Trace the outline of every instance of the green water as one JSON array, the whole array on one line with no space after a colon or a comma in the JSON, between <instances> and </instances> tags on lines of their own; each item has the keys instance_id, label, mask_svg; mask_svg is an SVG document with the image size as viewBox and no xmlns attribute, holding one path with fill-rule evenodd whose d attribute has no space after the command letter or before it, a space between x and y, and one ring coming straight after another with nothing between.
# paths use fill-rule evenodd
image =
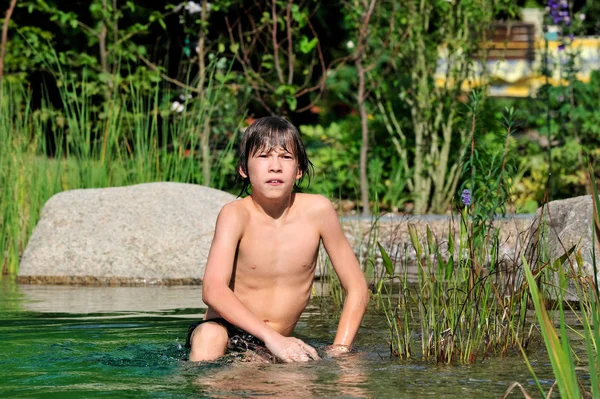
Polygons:
<instances>
[{"instance_id":1,"label":"green water","mask_svg":"<svg viewBox=\"0 0 600 399\"><path fill-rule=\"evenodd\" d=\"M517 356L502 359L494 358L473 366L438 366L414 360L401 362L390 356L386 342L387 334L383 318L371 311L365 319L356 344L357 352L343 357L304 364L260 364L220 362L201 364L185 361L187 354L183 348L187 326L205 312L199 287L121 287L109 288L38 286L19 285L0 282L0 397L39 398L117 398L264 397L362 397L417 398L423 397L500 398L512 382L519 381L534 397L539 395L522 359ZM336 320L330 306L323 308L315 298L298 324L295 334L317 348L330 344L335 332ZM546 356L542 353L533 353L532 360L547 391L552 383ZM523 397L515 391L511 397Z\"/></svg>"}]
</instances>

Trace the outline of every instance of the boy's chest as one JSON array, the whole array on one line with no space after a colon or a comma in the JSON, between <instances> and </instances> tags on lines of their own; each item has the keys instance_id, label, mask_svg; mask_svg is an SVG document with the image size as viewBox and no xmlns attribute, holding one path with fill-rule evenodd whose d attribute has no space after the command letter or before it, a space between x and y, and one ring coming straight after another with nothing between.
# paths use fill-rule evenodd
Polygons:
<instances>
[{"instance_id":1,"label":"boy's chest","mask_svg":"<svg viewBox=\"0 0 600 399\"><path fill-rule=\"evenodd\" d=\"M316 260L316 256L320 241L320 236L318 231L307 223L297 222L278 227L268 226L254 226L245 230L238 248L238 268L259 274L268 275L288 274L295 271L311 272Z\"/></svg>"}]
</instances>

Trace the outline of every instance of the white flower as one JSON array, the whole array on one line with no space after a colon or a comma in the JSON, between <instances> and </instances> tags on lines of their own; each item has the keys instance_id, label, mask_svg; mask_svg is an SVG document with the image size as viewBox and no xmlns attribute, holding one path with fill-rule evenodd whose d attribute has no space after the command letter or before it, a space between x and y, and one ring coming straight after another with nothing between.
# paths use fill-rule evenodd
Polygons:
<instances>
[{"instance_id":1,"label":"white flower","mask_svg":"<svg viewBox=\"0 0 600 399\"><path fill-rule=\"evenodd\" d=\"M202 5L197 3L193 1L189 1L185 6L186 12L187 10L189 14L194 14L202 11ZM210 3L207 2L207 11L210 11Z\"/></svg>"},{"instance_id":2,"label":"white flower","mask_svg":"<svg viewBox=\"0 0 600 399\"><path fill-rule=\"evenodd\" d=\"M355 46L353 41L351 40L349 40L346 45L348 49L351 49L355 47L353 46Z\"/></svg>"},{"instance_id":3,"label":"white flower","mask_svg":"<svg viewBox=\"0 0 600 399\"><path fill-rule=\"evenodd\" d=\"M189 94L181 94L179 95L179 99L180 99L184 101L189 99L192 98L192 95L188 93Z\"/></svg>"},{"instance_id":4,"label":"white flower","mask_svg":"<svg viewBox=\"0 0 600 399\"><path fill-rule=\"evenodd\" d=\"M179 103L178 101L174 101L171 106L171 111L177 112L179 113L183 112L185 108L183 104Z\"/></svg>"},{"instance_id":5,"label":"white flower","mask_svg":"<svg viewBox=\"0 0 600 399\"><path fill-rule=\"evenodd\" d=\"M580 13L579 15L579 19L582 21L584 21L586 19L586 15L584 13Z\"/></svg>"}]
</instances>

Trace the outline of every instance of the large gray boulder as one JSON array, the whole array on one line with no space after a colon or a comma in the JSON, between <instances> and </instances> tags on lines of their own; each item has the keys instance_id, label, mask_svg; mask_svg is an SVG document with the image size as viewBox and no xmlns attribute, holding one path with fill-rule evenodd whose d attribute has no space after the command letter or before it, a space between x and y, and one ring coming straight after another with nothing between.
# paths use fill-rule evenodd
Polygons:
<instances>
[{"instance_id":1,"label":"large gray boulder","mask_svg":"<svg viewBox=\"0 0 600 399\"><path fill-rule=\"evenodd\" d=\"M95 284L182 284L199 283L203 275L217 215L224 204L236 198L231 194L199 185L160 182L113 188L72 190L57 194L47 201L22 257L19 270L19 281L24 283Z\"/></svg>"},{"instance_id":2,"label":"large gray boulder","mask_svg":"<svg viewBox=\"0 0 600 399\"><path fill-rule=\"evenodd\" d=\"M592 234L593 222L593 203L591 195L586 195L567 199L552 201L537 210L535 219L530 231L530 242L526 250L527 259L531 262L535 262L539 259L543 261L548 260L552 263L575 245L583 261L581 265L576 265L575 256L571 256L572 262L566 261L562 266L570 270L572 264L578 269L574 270L586 276L594 277L592 249L595 244ZM565 299L570 300L578 300L575 286L571 280L568 287L568 292ZM595 249L595 259L597 267L600 268L600 253L596 244ZM600 281L600 271L597 277Z\"/></svg>"}]
</instances>

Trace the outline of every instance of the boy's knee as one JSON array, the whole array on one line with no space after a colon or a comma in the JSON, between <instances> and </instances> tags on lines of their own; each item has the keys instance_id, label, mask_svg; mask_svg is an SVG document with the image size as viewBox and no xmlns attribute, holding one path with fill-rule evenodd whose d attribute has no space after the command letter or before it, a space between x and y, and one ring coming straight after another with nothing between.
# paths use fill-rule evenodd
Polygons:
<instances>
[{"instance_id":1,"label":"boy's knee","mask_svg":"<svg viewBox=\"0 0 600 399\"><path fill-rule=\"evenodd\" d=\"M224 355L228 340L228 334L226 329L219 324L211 322L207 322L200 325L193 331L190 344L191 344L191 350L189 360L194 361L205 361L214 360Z\"/></svg>"},{"instance_id":2,"label":"boy's knee","mask_svg":"<svg viewBox=\"0 0 600 399\"><path fill-rule=\"evenodd\" d=\"M207 322L198 326L194 331L192 337L192 345L194 345L194 341L200 340L204 341L217 342L221 342L226 343L228 338L227 329L221 325L217 323L211 322Z\"/></svg>"}]
</instances>

